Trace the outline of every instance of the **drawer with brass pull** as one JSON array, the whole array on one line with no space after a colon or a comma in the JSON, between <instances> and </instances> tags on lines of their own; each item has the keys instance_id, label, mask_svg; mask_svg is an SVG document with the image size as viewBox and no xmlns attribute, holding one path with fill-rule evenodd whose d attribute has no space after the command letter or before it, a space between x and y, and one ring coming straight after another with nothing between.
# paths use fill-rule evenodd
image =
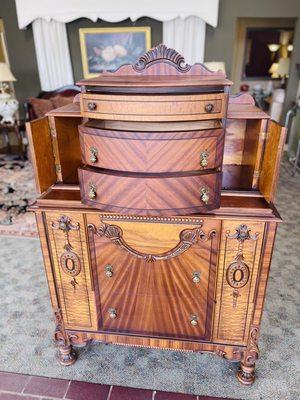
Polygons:
<instances>
[{"instance_id":1,"label":"drawer with brass pull","mask_svg":"<svg viewBox=\"0 0 300 400\"><path fill-rule=\"evenodd\" d=\"M104 331L181 338L209 339L211 334L211 324L215 284L216 259L220 228L220 221L215 219L207 220L190 217L128 217L120 215L91 213L87 215L87 223L92 266L99 288L101 316L100 329Z\"/></svg>"},{"instance_id":2,"label":"drawer with brass pull","mask_svg":"<svg viewBox=\"0 0 300 400\"><path fill-rule=\"evenodd\" d=\"M213 119L221 119L225 116L227 100L227 94L223 93L201 94L152 95L128 94L109 94L81 93L81 112L84 117L106 120L141 121L191 121Z\"/></svg>"},{"instance_id":3,"label":"drawer with brass pull","mask_svg":"<svg viewBox=\"0 0 300 400\"><path fill-rule=\"evenodd\" d=\"M134 131L103 129L97 121L91 121L79 127L83 164L101 168L119 171L150 173L179 172L205 170L220 168L222 162L224 142L224 129L212 129L190 130L192 125L178 124L177 129L183 129L178 131L167 131L173 126L167 122L163 126L164 131L155 132L156 127L151 124L151 131L146 131L148 127L141 123L123 123L124 128L135 129ZM213 124L202 124L208 126Z\"/></svg>"},{"instance_id":4,"label":"drawer with brass pull","mask_svg":"<svg viewBox=\"0 0 300 400\"><path fill-rule=\"evenodd\" d=\"M78 168L79 179L81 191L81 198L83 203L105 211L146 214L183 215L211 210L219 207L221 186L221 172L206 174L200 172L191 174L180 174L176 175L120 173L107 170L99 170L88 167Z\"/></svg>"}]
</instances>

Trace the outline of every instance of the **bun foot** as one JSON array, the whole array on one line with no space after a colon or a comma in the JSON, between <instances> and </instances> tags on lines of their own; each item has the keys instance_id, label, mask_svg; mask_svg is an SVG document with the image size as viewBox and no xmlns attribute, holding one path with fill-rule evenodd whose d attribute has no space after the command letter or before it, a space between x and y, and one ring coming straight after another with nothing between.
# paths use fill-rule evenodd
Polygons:
<instances>
[{"instance_id":1,"label":"bun foot","mask_svg":"<svg viewBox=\"0 0 300 400\"><path fill-rule=\"evenodd\" d=\"M73 364L74 364L77 359L77 354L71 345L67 345L69 346L59 346L59 361L61 365L65 366L69 366Z\"/></svg>"},{"instance_id":2,"label":"bun foot","mask_svg":"<svg viewBox=\"0 0 300 400\"><path fill-rule=\"evenodd\" d=\"M255 379L255 365L249 366L247 366L242 363L240 363L240 366L236 376L239 382L240 382L245 385L251 385L254 383Z\"/></svg>"}]
</instances>

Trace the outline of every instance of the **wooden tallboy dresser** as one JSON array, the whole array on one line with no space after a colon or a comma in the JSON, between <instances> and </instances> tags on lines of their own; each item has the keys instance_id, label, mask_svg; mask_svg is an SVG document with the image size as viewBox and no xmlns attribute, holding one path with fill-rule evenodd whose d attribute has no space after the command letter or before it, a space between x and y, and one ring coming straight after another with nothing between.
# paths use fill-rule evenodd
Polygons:
<instances>
[{"instance_id":1,"label":"wooden tallboy dresser","mask_svg":"<svg viewBox=\"0 0 300 400\"><path fill-rule=\"evenodd\" d=\"M58 345L60 362L64 365L74 364L76 357L74 345L97 341L115 344L187 351L210 352L240 364L237 376L241 383L250 384L254 382L261 319L277 223L281 220L273 204L286 131L255 106L251 95L229 96L230 81L220 72L211 72L199 63L189 67L176 51L159 45L140 58L137 64L123 66L114 72L105 72L96 78L79 82L83 90L77 102L50 112L47 117L33 121L27 126L39 197L33 209L36 215L52 305L56 320L55 339Z\"/></svg>"}]
</instances>

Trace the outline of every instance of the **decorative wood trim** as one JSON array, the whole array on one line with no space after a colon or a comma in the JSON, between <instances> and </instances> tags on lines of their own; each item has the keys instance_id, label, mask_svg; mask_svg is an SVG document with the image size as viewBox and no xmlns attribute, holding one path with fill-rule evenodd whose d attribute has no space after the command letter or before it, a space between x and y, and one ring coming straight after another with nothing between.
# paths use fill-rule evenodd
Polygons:
<instances>
[{"instance_id":1,"label":"decorative wood trim","mask_svg":"<svg viewBox=\"0 0 300 400\"><path fill-rule=\"evenodd\" d=\"M227 360L236 362L241 360L243 353L243 351L241 350L235 350L230 354L224 350L225 346L223 348L219 347L214 351L214 355L215 354L218 356Z\"/></svg>"},{"instance_id":2,"label":"decorative wood trim","mask_svg":"<svg viewBox=\"0 0 300 400\"><path fill-rule=\"evenodd\" d=\"M214 229L207 234L199 228L189 229L182 230L180 234L180 239L177 245L172 249L163 253L159 254L150 254L142 253L134 249L129 245L126 242L123 237L123 232L121 228L116 225L111 225L104 223L98 229L92 224L88 224L88 229L92 231L95 234L101 237L105 237L112 241L112 242L126 251L130 254L138 258L143 259L148 262L152 262L162 260L166 260L171 258L176 257L188 250L192 246L200 240L205 241L209 240L216 236L216 232Z\"/></svg>"},{"instance_id":3,"label":"decorative wood trim","mask_svg":"<svg viewBox=\"0 0 300 400\"><path fill-rule=\"evenodd\" d=\"M62 230L65 234L65 242L64 249L67 251L71 251L73 247L70 243L69 238L69 231L72 230L79 230L80 226L79 227L79 223L73 224L72 225L70 217L63 215L55 222L51 222L51 227L56 230L58 229Z\"/></svg>"},{"instance_id":4,"label":"decorative wood trim","mask_svg":"<svg viewBox=\"0 0 300 400\"><path fill-rule=\"evenodd\" d=\"M225 345L221 345L217 343L210 343L202 341L181 340L175 339L169 339L150 337L135 336L126 334L97 332L91 332L68 330L69 335L75 335L77 339L72 339L72 345L81 345L90 342L94 343L101 342L117 345L144 348L159 349L176 351L193 352L208 352L222 357L230 361L240 361L246 346Z\"/></svg>"},{"instance_id":5,"label":"decorative wood trim","mask_svg":"<svg viewBox=\"0 0 300 400\"><path fill-rule=\"evenodd\" d=\"M182 77L191 76L216 77L215 83L222 86L231 84L233 83L225 79L226 77L225 73L219 70L215 72L210 70L204 65L200 63L196 63L192 65L187 64L183 56L175 50L159 43L159 45L151 49L141 56L135 64L126 64L113 71L103 71L100 78L101 80L101 86L105 86L101 78L110 76L128 76L139 75L158 76L185 75ZM89 86L95 84L97 85L97 78L80 80L76 85L85 85ZM116 87L117 85L115 81L113 85L109 84L111 92L111 86ZM171 87L174 85L167 85Z\"/></svg>"},{"instance_id":6,"label":"decorative wood trim","mask_svg":"<svg viewBox=\"0 0 300 400\"><path fill-rule=\"evenodd\" d=\"M77 340L78 336L74 334L70 334L65 330L63 320L62 313L60 309L54 311L56 326L54 334L54 339L58 347L59 351L59 360L62 365L66 366L74 364L77 358L77 354L73 349L71 343Z\"/></svg>"},{"instance_id":7,"label":"decorative wood trim","mask_svg":"<svg viewBox=\"0 0 300 400\"><path fill-rule=\"evenodd\" d=\"M152 65L163 61L175 67L179 72L184 73L188 72L192 66L186 63L184 57L174 49L169 48L163 44L159 44L159 45L151 49L139 58L137 62L133 65L133 69L137 72L140 72L148 68Z\"/></svg>"},{"instance_id":8,"label":"decorative wood trim","mask_svg":"<svg viewBox=\"0 0 300 400\"><path fill-rule=\"evenodd\" d=\"M185 224L189 223L196 224L202 226L204 220L199 218L183 217L170 217L148 216L127 215L115 214L99 214L101 220L107 220L118 221L120 220L126 222L141 222L158 223Z\"/></svg>"},{"instance_id":9,"label":"decorative wood trim","mask_svg":"<svg viewBox=\"0 0 300 400\"><path fill-rule=\"evenodd\" d=\"M237 239L239 243L237 253L232 262L228 266L226 270L226 281L233 289L232 295L233 299L233 308L236 308L238 299L240 296L239 289L243 288L248 282L250 277L250 269L248 265L244 262L244 257L243 253L244 243L246 240L250 240L257 241L259 233L251 234L251 229L245 224L241 224L236 228L236 232L234 234L230 234L228 230L226 233L226 237L230 239ZM235 276L239 273L239 279Z\"/></svg>"},{"instance_id":10,"label":"decorative wood trim","mask_svg":"<svg viewBox=\"0 0 300 400\"><path fill-rule=\"evenodd\" d=\"M234 234L230 234L229 231L227 231L226 236L227 237L230 239L236 239L240 242L242 243L246 240L257 240L258 236L258 233L253 234L249 233L251 232L251 230L247 225L243 224L241 224L236 228L236 232Z\"/></svg>"},{"instance_id":11,"label":"decorative wood trim","mask_svg":"<svg viewBox=\"0 0 300 400\"><path fill-rule=\"evenodd\" d=\"M242 361L241 362L240 367L237 373L237 379L242 383L246 385L250 385L254 382L255 378L255 363L259 356L258 340L259 336L259 326L252 325L250 329L250 334L248 344L246 349L243 353Z\"/></svg>"}]
</instances>

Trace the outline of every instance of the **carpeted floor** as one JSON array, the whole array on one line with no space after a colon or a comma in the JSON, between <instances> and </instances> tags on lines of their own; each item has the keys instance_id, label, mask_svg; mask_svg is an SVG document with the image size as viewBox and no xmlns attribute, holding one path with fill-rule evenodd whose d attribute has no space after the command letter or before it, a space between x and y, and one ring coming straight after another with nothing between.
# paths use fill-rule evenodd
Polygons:
<instances>
[{"instance_id":1,"label":"carpeted floor","mask_svg":"<svg viewBox=\"0 0 300 400\"><path fill-rule=\"evenodd\" d=\"M252 400L300 400L299 365L299 279L297 268L299 264L300 233L299 228L300 206L300 192L299 175L291 178L287 171L289 167L285 163L281 176L281 183L277 201L278 208L285 222L279 226L269 284L260 342L261 356L257 368L257 379L253 387L245 387L239 384L235 378L236 365L213 355L143 349L100 344L80 349L80 357L75 365L67 368L62 367L56 362L52 336L54 327L38 239L14 239L0 236L0 370L95 382L113 385L128 386L178 392Z\"/></svg>"},{"instance_id":2,"label":"carpeted floor","mask_svg":"<svg viewBox=\"0 0 300 400\"><path fill-rule=\"evenodd\" d=\"M12 161L6 162L0 161L0 235L34 237L38 236L34 214L27 211L27 207L33 204L36 198L36 190L32 165L27 161Z\"/></svg>"}]
</instances>

